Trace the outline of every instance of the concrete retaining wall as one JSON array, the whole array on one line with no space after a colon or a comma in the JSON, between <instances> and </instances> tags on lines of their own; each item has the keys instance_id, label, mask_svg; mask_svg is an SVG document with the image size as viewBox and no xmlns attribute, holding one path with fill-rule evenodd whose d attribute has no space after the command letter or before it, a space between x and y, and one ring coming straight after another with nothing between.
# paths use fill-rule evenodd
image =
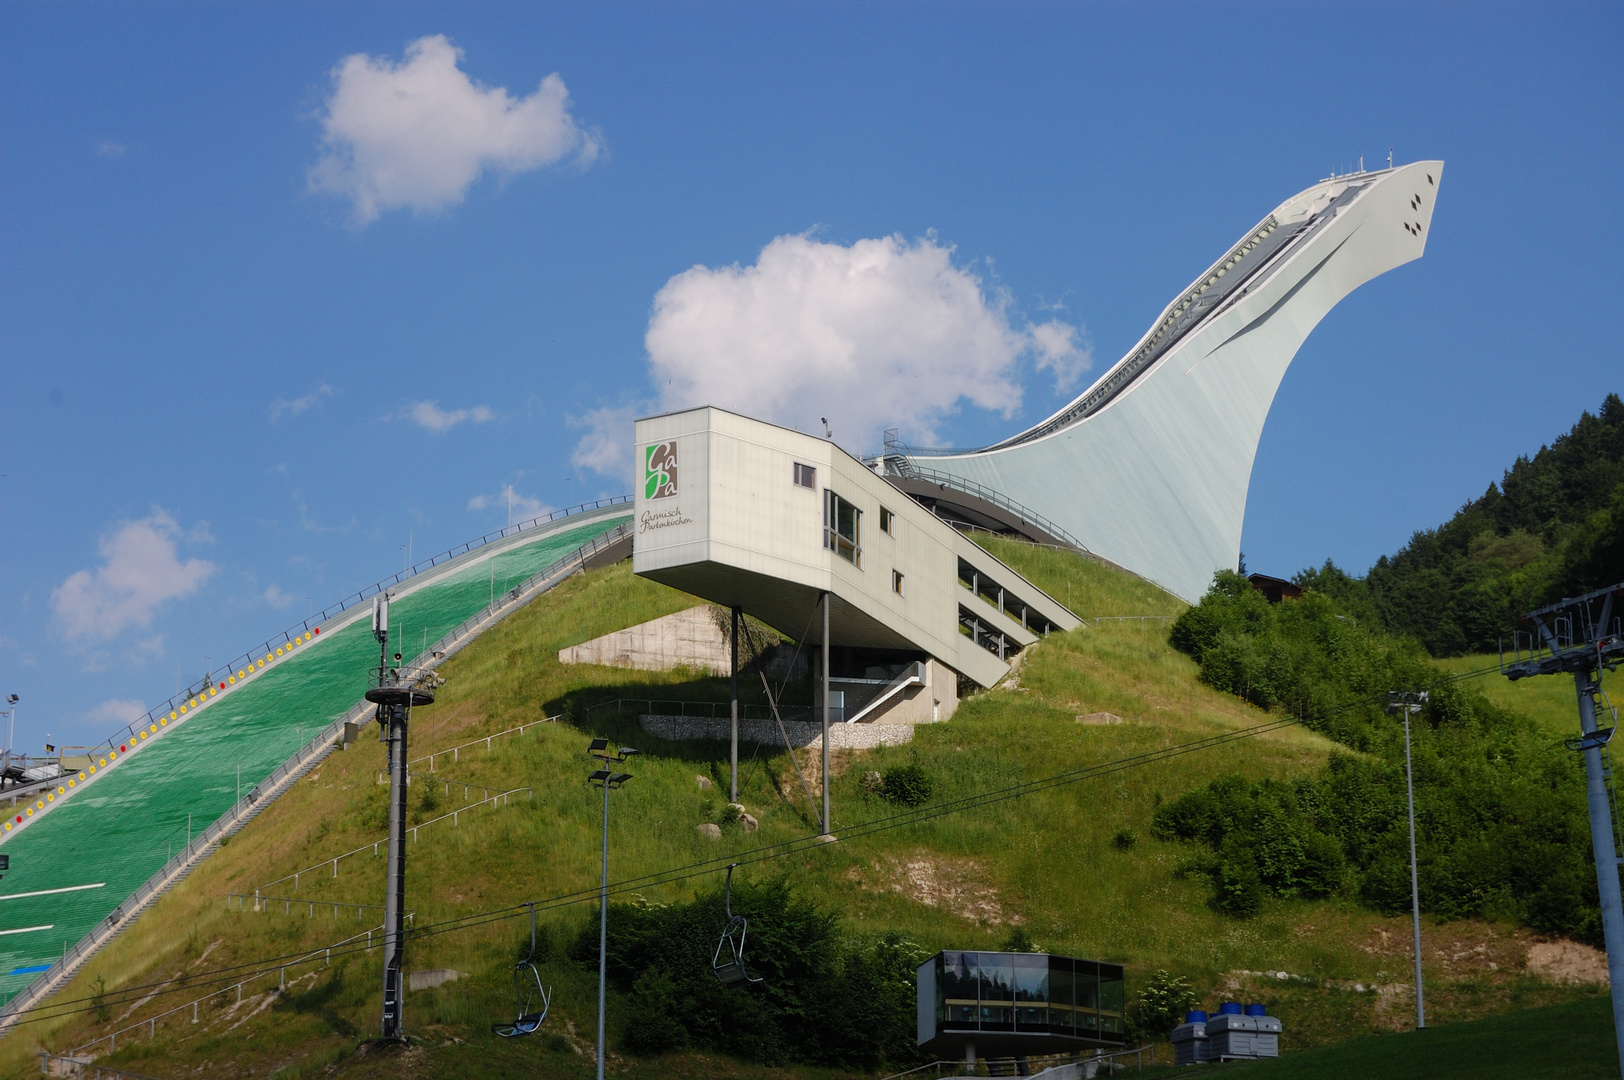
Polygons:
<instances>
[{"instance_id":1,"label":"concrete retaining wall","mask_svg":"<svg viewBox=\"0 0 1624 1080\"><path fill-rule=\"evenodd\" d=\"M702 740L729 741L731 719L672 715L643 715L638 718L644 730L659 737L672 740ZM873 723L837 724L830 725L830 749L868 749L879 746L900 745L911 741L914 729L912 724ZM775 721L740 720L740 740L770 746L783 746L783 738ZM784 728L791 744L798 748L822 748L821 722L785 721Z\"/></svg>"}]
</instances>

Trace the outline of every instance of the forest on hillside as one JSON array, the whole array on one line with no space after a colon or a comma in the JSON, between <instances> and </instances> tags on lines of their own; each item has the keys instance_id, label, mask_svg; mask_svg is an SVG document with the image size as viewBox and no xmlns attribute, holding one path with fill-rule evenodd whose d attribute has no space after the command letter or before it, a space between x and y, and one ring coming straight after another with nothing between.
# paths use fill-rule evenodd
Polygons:
<instances>
[{"instance_id":1,"label":"forest on hillside","mask_svg":"<svg viewBox=\"0 0 1624 1080\"><path fill-rule=\"evenodd\" d=\"M1363 578L1351 575L1331 562L1295 575L1295 582L1336 599L1345 612L1416 640L1435 658L1493 651L1521 614L1546 603L1624 581L1624 400L1610 392L1595 415L1585 411L1574 426L1531 457L1519 457L1500 480L1438 528L1417 531L1396 554L1381 557Z\"/></svg>"},{"instance_id":2,"label":"forest on hillside","mask_svg":"<svg viewBox=\"0 0 1624 1080\"><path fill-rule=\"evenodd\" d=\"M1539 931L1599 944L1598 902L1585 813L1584 778L1577 756L1518 714L1492 704L1481 692L1432 664L1412 637L1393 635L1349 614L1337 600L1316 592L1273 605L1240 574L1221 570L1205 597L1176 620L1169 643L1197 661L1201 680L1272 712L1289 715L1343 745L1317 774L1286 781L1227 776L1160 806L1154 820L1155 835L1195 845L1182 871L1210 877L1215 908L1243 918L1257 913L1268 898L1350 897L1376 910L1395 914L1410 906L1403 724L1385 711L1390 690L1429 692L1412 728L1421 908L1444 919L1475 917L1512 920Z\"/></svg>"}]
</instances>

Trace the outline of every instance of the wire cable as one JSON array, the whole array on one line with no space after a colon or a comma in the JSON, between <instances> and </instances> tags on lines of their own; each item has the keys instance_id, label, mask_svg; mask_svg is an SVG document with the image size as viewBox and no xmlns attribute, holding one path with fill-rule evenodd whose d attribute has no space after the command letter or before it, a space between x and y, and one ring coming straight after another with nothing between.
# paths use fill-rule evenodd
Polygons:
<instances>
[{"instance_id":1,"label":"wire cable","mask_svg":"<svg viewBox=\"0 0 1624 1080\"><path fill-rule=\"evenodd\" d=\"M813 834L610 883L608 894L615 895L682 882L724 871L728 864L749 865L770 861L1016 799L1021 797L1160 762L1322 720L1362 706L1386 703L1386 693L1348 699L1310 714L1283 717L1260 724L1064 772L844 827L833 842ZM161 990L171 980L124 988L96 1003L90 997L37 1005L13 1015L50 1013L13 1022L17 1026L129 1002L143 991L154 990L153 998L197 986L228 982L236 973L258 967L257 977L296 964L366 952L373 947L355 941L346 947L316 949L233 965L188 976L187 986ZM518 917L530 910L557 910L598 898L603 888L592 887L412 928L405 935L406 942L471 929ZM1446 685L1500 672L1499 665L1446 675L1429 683L1433 686Z\"/></svg>"}]
</instances>

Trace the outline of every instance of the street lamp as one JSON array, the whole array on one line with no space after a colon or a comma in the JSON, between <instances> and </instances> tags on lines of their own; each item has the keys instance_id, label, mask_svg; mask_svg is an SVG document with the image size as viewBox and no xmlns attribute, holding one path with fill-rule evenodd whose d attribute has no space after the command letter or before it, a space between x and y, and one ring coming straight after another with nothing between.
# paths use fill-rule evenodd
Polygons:
<instances>
[{"instance_id":1,"label":"street lamp","mask_svg":"<svg viewBox=\"0 0 1624 1080\"><path fill-rule=\"evenodd\" d=\"M6 744L5 748L8 758L13 744L15 710L20 699L17 694L10 694L6 697L6 701L10 707L7 713L8 721Z\"/></svg>"},{"instance_id":2,"label":"street lamp","mask_svg":"<svg viewBox=\"0 0 1624 1080\"><path fill-rule=\"evenodd\" d=\"M610 751L607 739L594 738L589 745L588 754L603 763L603 767L596 770L588 776L588 782L603 789L602 875L600 897L600 926L596 1080L603 1080L605 1065L606 953L607 928L609 791L621 786L632 778L631 774L614 770L612 766L622 763L640 751L624 746L617 751Z\"/></svg>"},{"instance_id":3,"label":"street lamp","mask_svg":"<svg viewBox=\"0 0 1624 1080\"><path fill-rule=\"evenodd\" d=\"M1412 908L1413 924L1417 1029L1426 1028L1424 1006L1416 844L1416 836L1411 757L1410 724L1411 715L1419 711L1428 699L1428 691L1417 692L1390 692L1386 711L1390 714L1402 712L1404 719L1406 762L1405 766L1409 827L1410 865L1412 884Z\"/></svg>"}]
</instances>

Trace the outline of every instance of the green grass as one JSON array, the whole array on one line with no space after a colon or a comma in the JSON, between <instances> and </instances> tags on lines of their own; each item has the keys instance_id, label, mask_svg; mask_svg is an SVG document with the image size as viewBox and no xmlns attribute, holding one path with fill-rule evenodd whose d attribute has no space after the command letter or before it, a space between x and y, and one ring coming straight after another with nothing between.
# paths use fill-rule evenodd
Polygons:
<instances>
[{"instance_id":1,"label":"green grass","mask_svg":"<svg viewBox=\"0 0 1624 1080\"><path fill-rule=\"evenodd\" d=\"M1598 996L1578 1001L1416 1031L1357 1039L1265 1062L1228 1064L1210 1069L1214 1074L1239 1080L1369 1080L1431 1080L1442 1077L1470 1077L1476 1080L1601 1080L1619 1077L1619 1063L1609 998Z\"/></svg>"},{"instance_id":2,"label":"green grass","mask_svg":"<svg viewBox=\"0 0 1624 1080\"><path fill-rule=\"evenodd\" d=\"M1408 923L1340 902L1271 902L1257 918L1239 923L1211 910L1203 880L1179 873L1186 849L1151 839L1148 823L1158 803L1227 773L1286 777L1319 768L1333 744L1292 728L1229 746L818 849L744 871L749 875L784 875L796 889L838 912L849 935L899 930L925 948L997 948L1019 922L1043 948L1127 964L1130 985L1160 967L1190 977L1210 1004L1229 996L1266 1002L1286 1022L1292 1050L1404 1026ZM693 598L636 577L626 563L572 579L505 621L445 666L439 702L413 714L414 756L561 711L569 717L440 766L444 777L496 787L533 786L533 798L425 831L409 851L407 892L419 926L597 885L600 802L584 781L586 739L598 734L638 745L634 780L612 797L612 878L629 877L813 833L813 822L785 752L747 745L742 756L742 798L761 830L708 842L694 828L722 815L726 748L650 738L632 719L584 713L582 703L619 695L725 699L725 681L679 672L643 672L559 664L558 649L695 603ZM406 998L407 1027L417 1040L404 1060L366 1044L377 1025L379 954L357 954L317 968L265 1011L231 1030L254 1004L206 1003L194 1028L188 1015L159 1023L156 1039L133 1039L103 1061L156 1075L504 1076L585 1077L595 1014L594 975L557 957L594 913L583 904L542 915L556 1000L544 1037L504 1043L488 1027L512 1011L510 965L529 929L520 919L413 940L407 968L452 967L470 977ZM916 761L937 779L938 800L979 792L1257 724L1268 715L1199 683L1192 661L1168 648L1161 630L1110 624L1049 637L1026 653L1017 684L969 696L950 723L920 727L911 745L834 757L834 832L893 811L858 785L863 770ZM369 735L306 778L88 964L60 999L82 998L99 974L113 990L233 964L328 944L366 923L227 910L224 898L382 836L381 746ZM1527 935L1510 927L1468 922L1428 927L1428 1002L1439 1023L1591 997L1595 988L1553 986L1522 972ZM1073 556L992 539L988 546L1058 597L1068 580L1093 614L1175 614L1183 605L1141 581ZM82 1012L28 1027L0 1043L0 1073L21 1077L38 1068L27 1055L39 1042L62 1050L196 996L192 989L157 999L105 1024ZM829 1077L820 1069L769 1069L692 1053L651 1060L613 1059L616 1076ZM382 861L363 856L301 883L299 897L381 904ZM686 898L720 883L711 876L645 891L651 903ZM421 779L412 789L413 813L426 818L455 806L425 807ZM636 1019L611 1001L611 1041ZM1079 723L1080 715L1113 712L1121 724ZM1126 850L1114 841L1124 829L1138 837ZM1383 986L1384 994L1355 992L1353 983ZM1289 981L1245 973L1287 970Z\"/></svg>"}]
</instances>

